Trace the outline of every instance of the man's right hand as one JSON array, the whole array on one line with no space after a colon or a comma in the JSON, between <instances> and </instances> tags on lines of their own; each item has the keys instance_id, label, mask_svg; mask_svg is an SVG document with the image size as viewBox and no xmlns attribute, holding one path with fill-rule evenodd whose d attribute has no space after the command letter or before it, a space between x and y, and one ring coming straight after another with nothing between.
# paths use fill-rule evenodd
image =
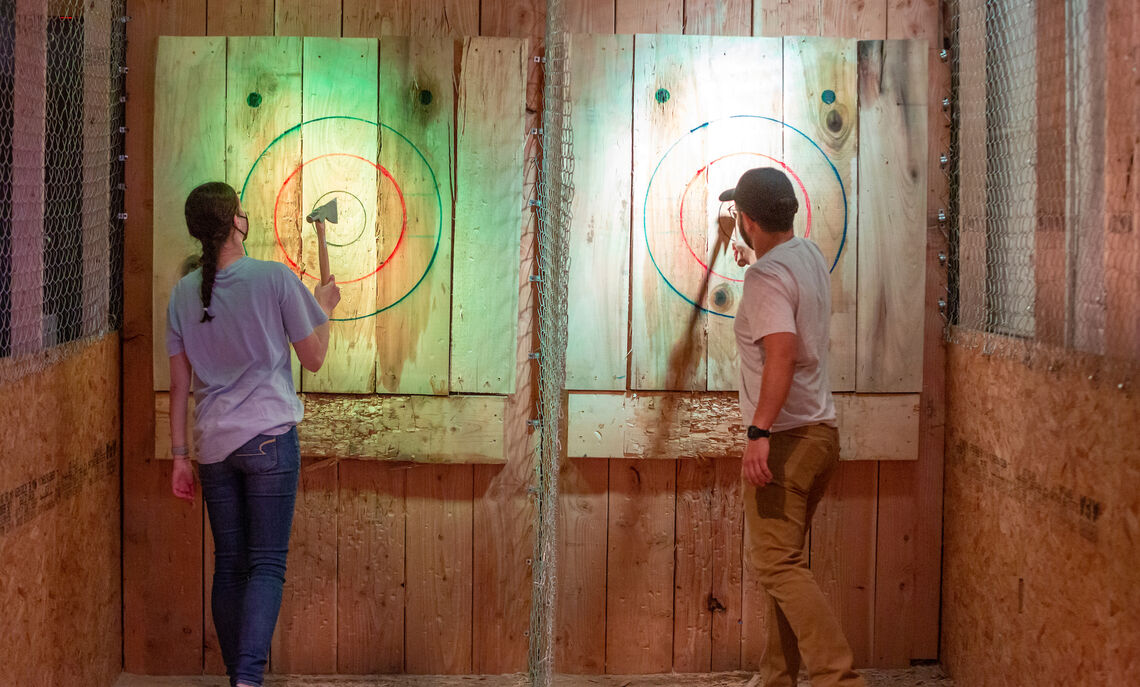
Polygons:
<instances>
[{"instance_id":1,"label":"man's right hand","mask_svg":"<svg viewBox=\"0 0 1140 687\"><path fill-rule=\"evenodd\" d=\"M328 281L323 284L319 284L314 287L314 296L320 306L326 314L331 316L335 308L339 304L341 297L339 287L336 283L335 279L335 275L330 275Z\"/></svg>"}]
</instances>

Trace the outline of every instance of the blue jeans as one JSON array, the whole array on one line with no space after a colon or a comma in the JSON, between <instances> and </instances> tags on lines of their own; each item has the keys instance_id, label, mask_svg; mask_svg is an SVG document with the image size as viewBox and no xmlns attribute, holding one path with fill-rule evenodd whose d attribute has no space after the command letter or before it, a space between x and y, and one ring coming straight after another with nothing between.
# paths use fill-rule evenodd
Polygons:
<instances>
[{"instance_id":1,"label":"blue jeans","mask_svg":"<svg viewBox=\"0 0 1140 687\"><path fill-rule=\"evenodd\" d=\"M299 477L300 457L296 427L278 436L258 435L218 463L199 465L199 475L215 543L215 567L212 585L212 613L224 662L232 685L239 681L253 685L261 685L282 598L288 548Z\"/></svg>"}]
</instances>

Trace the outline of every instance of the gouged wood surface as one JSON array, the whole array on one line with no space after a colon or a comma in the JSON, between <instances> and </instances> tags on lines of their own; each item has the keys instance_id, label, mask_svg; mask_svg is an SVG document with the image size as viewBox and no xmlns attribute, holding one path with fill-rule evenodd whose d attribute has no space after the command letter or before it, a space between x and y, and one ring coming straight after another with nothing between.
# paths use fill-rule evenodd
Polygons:
<instances>
[{"instance_id":1,"label":"gouged wood surface","mask_svg":"<svg viewBox=\"0 0 1140 687\"><path fill-rule=\"evenodd\" d=\"M923 330L925 293L915 285L925 283L927 172L927 44L921 41L860 42L860 179L859 219L858 376L855 388L860 392L917 392L923 388L923 339L914 335Z\"/></svg>"},{"instance_id":2,"label":"gouged wood surface","mask_svg":"<svg viewBox=\"0 0 1140 687\"><path fill-rule=\"evenodd\" d=\"M380 246L376 236L378 194L384 180L373 163L379 158L379 131L364 122L378 121L378 42L373 39L305 38L303 46L303 110L306 121L336 116L304 126L302 133L305 166L300 175L303 214L328 201L327 193L338 199L339 224L327 224L330 269L340 287L341 299L330 325L329 349L319 372L302 371L302 389L309 392L370 393L376 388L376 324L371 315L376 309L377 275L369 276L378 264ZM301 254L294 262L305 267L305 285L312 289L319 279L316 233L311 223L301 226ZM354 195L360 203L347 202Z\"/></svg>"},{"instance_id":3,"label":"gouged wood surface","mask_svg":"<svg viewBox=\"0 0 1140 687\"><path fill-rule=\"evenodd\" d=\"M567 389L622 390L627 386L631 177L626 169L612 163L612 156L632 157L632 99L633 37L576 35L571 38L571 125L574 130L574 188L569 253L566 383Z\"/></svg>"},{"instance_id":4,"label":"gouged wood surface","mask_svg":"<svg viewBox=\"0 0 1140 687\"><path fill-rule=\"evenodd\" d=\"M567 673L603 673L605 669L606 624L601 622L606 612L606 569L609 496L609 463L603 460L569 460L562 463L559 479L558 558L559 562L555 627L555 671Z\"/></svg>"},{"instance_id":5,"label":"gouged wood surface","mask_svg":"<svg viewBox=\"0 0 1140 687\"><path fill-rule=\"evenodd\" d=\"M831 274L831 335L828 361L832 391L855 391L856 374L858 231L858 183L856 166L858 161L860 128L856 43L853 39L785 38L784 43L784 120L799 130L784 129L784 161L806 186L810 195L810 209L802 197L794 227L797 236L809 235L808 218L810 214L810 239L820 247ZM882 128L871 135L889 137L892 133ZM834 102L827 103L823 95L829 91Z\"/></svg>"},{"instance_id":6,"label":"gouged wood surface","mask_svg":"<svg viewBox=\"0 0 1140 687\"><path fill-rule=\"evenodd\" d=\"M301 185L295 182L282 190L281 183L301 164L302 136L298 131L270 145L274 138L302 122L302 43L299 37L228 37L226 67L226 181L240 194L242 207L248 217L249 233L245 241L246 254L256 259L282 261L286 255L298 258L304 211L301 204ZM300 388L300 363L291 351L294 386ZM261 99L250 101L254 93Z\"/></svg>"},{"instance_id":7,"label":"gouged wood surface","mask_svg":"<svg viewBox=\"0 0 1140 687\"><path fill-rule=\"evenodd\" d=\"M452 146L454 131L454 91L452 87L455 53L452 39L415 39L387 37L380 39L380 119L382 126L379 162L391 174L401 191L385 178L380 184L378 241L380 260L386 261L378 274L376 309L383 309L375 318L377 345L377 393L448 394L449 384L450 322L451 318Z\"/></svg>"},{"instance_id":8,"label":"gouged wood surface","mask_svg":"<svg viewBox=\"0 0 1140 687\"><path fill-rule=\"evenodd\" d=\"M680 672L702 673L711 671L712 653L712 628L714 615L722 604L713 602L714 568L717 562L714 556L716 541L716 517L720 500L716 490L716 461L677 461L676 492L676 512L673 633L673 670Z\"/></svg>"},{"instance_id":9,"label":"gouged wood surface","mask_svg":"<svg viewBox=\"0 0 1140 687\"><path fill-rule=\"evenodd\" d=\"M172 287L182 276L181 268L187 258L201 254L201 245L189 235L184 218L184 205L189 192L201 183L225 179L225 74L226 38L201 38L161 37L158 42L155 86L154 141L154 223L153 284L153 348L154 390L169 389L169 360L166 350L167 308Z\"/></svg>"},{"instance_id":10,"label":"gouged wood surface","mask_svg":"<svg viewBox=\"0 0 1140 687\"><path fill-rule=\"evenodd\" d=\"M569 395L567 455L571 457L671 459L692 458L739 458L744 442L744 427L739 416L739 403L735 394L677 395L672 425L664 426L661 419L666 394L598 394L574 393ZM919 394L858 395L854 394L834 394L843 460L916 460L918 448ZM654 444L664 447L660 455L646 455ZM667 432L667 439L662 444L656 436Z\"/></svg>"},{"instance_id":11,"label":"gouged wood surface","mask_svg":"<svg viewBox=\"0 0 1140 687\"><path fill-rule=\"evenodd\" d=\"M307 394L303 396L305 404L305 421L299 426L302 454L313 457L343 459L373 459L433 463L504 463L504 418L506 398L496 396L367 396L320 394Z\"/></svg>"},{"instance_id":12,"label":"gouged wood surface","mask_svg":"<svg viewBox=\"0 0 1140 687\"><path fill-rule=\"evenodd\" d=\"M518 313L518 250L522 225L523 160L527 40L508 38L470 38L465 40L461 67L456 150L459 185L456 190L456 215L452 285L451 389L456 392L511 393L515 386L515 349Z\"/></svg>"}]
</instances>

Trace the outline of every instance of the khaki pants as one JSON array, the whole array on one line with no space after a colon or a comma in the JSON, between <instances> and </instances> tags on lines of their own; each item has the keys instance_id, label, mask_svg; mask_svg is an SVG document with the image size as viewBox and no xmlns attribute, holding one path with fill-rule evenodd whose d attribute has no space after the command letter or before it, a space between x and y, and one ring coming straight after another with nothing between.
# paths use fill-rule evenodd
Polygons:
<instances>
[{"instance_id":1,"label":"khaki pants","mask_svg":"<svg viewBox=\"0 0 1140 687\"><path fill-rule=\"evenodd\" d=\"M746 554L769 598L768 643L761 666L764 687L792 687L796 686L802 656L814 687L865 687L865 682L853 669L852 651L833 612L808 567L803 545L812 516L838 464L839 454L838 433L835 428L819 424L774 433L770 440L769 466L773 481L760 489L744 482L744 500L748 531Z\"/></svg>"}]
</instances>

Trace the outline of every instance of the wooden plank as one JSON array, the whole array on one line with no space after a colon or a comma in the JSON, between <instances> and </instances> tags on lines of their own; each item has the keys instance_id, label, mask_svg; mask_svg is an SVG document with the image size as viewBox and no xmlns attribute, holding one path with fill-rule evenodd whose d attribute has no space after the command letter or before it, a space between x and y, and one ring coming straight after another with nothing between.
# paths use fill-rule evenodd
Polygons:
<instances>
[{"instance_id":1,"label":"wooden plank","mask_svg":"<svg viewBox=\"0 0 1140 687\"><path fill-rule=\"evenodd\" d=\"M633 38L629 36L600 36L572 35L570 49L571 126L574 132L574 193L571 212L573 224L569 237L569 261L567 318L566 389L624 390L626 386L628 338L631 177L627 171L612 163L613 157L632 158L632 99Z\"/></svg>"},{"instance_id":2,"label":"wooden plank","mask_svg":"<svg viewBox=\"0 0 1140 687\"><path fill-rule=\"evenodd\" d=\"M615 6L616 0L566 0L562 5L561 13L566 33L605 34L615 34Z\"/></svg>"},{"instance_id":3,"label":"wooden plank","mask_svg":"<svg viewBox=\"0 0 1140 687\"><path fill-rule=\"evenodd\" d=\"M111 38L112 20L110 7L98 7L84 11L83 28L84 53L83 78L83 184L85 189L82 201L83 253L83 336L93 336L106 329L110 316L110 266L112 258L110 245L111 165L111 125L113 112L110 103L111 81Z\"/></svg>"},{"instance_id":4,"label":"wooden plank","mask_svg":"<svg viewBox=\"0 0 1140 687\"><path fill-rule=\"evenodd\" d=\"M786 0L753 0L753 17L752 34L756 36L821 36L821 2L798 0L790 2Z\"/></svg>"},{"instance_id":5,"label":"wooden plank","mask_svg":"<svg viewBox=\"0 0 1140 687\"><path fill-rule=\"evenodd\" d=\"M584 674L601 674L605 671L608 501L609 461L567 459L563 463L559 478L558 557L558 575L556 613L555 671L559 673Z\"/></svg>"},{"instance_id":6,"label":"wooden plank","mask_svg":"<svg viewBox=\"0 0 1140 687\"><path fill-rule=\"evenodd\" d=\"M796 235L807 236L820 247L831 274L831 304L829 369L832 391L853 391L856 385L857 285L859 231L856 168L861 133L858 94L857 52L856 41L850 39L788 38L784 40L784 120L796 129L784 128L784 162L805 185L811 201L802 199L795 223ZM885 129L866 134L882 138L890 136Z\"/></svg>"},{"instance_id":7,"label":"wooden plank","mask_svg":"<svg viewBox=\"0 0 1140 687\"><path fill-rule=\"evenodd\" d=\"M207 34L222 36L270 36L274 34L275 14L275 0L243 0L243 2L212 2L207 5Z\"/></svg>"},{"instance_id":8,"label":"wooden plank","mask_svg":"<svg viewBox=\"0 0 1140 687\"><path fill-rule=\"evenodd\" d=\"M537 41L543 40L546 29L546 0L482 0L479 4L479 36L486 36L527 38Z\"/></svg>"},{"instance_id":9,"label":"wooden plank","mask_svg":"<svg viewBox=\"0 0 1140 687\"><path fill-rule=\"evenodd\" d=\"M172 287L183 275L183 265L189 257L202 254L200 244L189 235L184 218L185 201L191 190L200 184L225 179L225 76L226 38L172 37L163 36L158 39L155 90L153 177L154 181L153 338L154 390L169 389L169 360L166 349L167 308Z\"/></svg>"},{"instance_id":10,"label":"wooden plank","mask_svg":"<svg viewBox=\"0 0 1140 687\"><path fill-rule=\"evenodd\" d=\"M301 435L301 451L306 456L325 458L373 459L433 463L501 463L505 461L504 436L505 398L475 395L442 397L406 396L368 396L307 394L303 396L306 420Z\"/></svg>"},{"instance_id":11,"label":"wooden plank","mask_svg":"<svg viewBox=\"0 0 1140 687\"><path fill-rule=\"evenodd\" d=\"M146 459L165 460L173 459L169 451L173 445L170 436L170 405L169 392L154 392L154 403L153 407L154 421L154 451ZM194 445L193 429L194 396L190 395L188 399L187 410L187 436L186 445L189 450L192 459L196 459L196 449Z\"/></svg>"},{"instance_id":12,"label":"wooden plank","mask_svg":"<svg viewBox=\"0 0 1140 687\"><path fill-rule=\"evenodd\" d=\"M279 617L271 644L270 669L276 673L303 673L330 674L337 670L337 616L338 464L303 457L287 563L287 573Z\"/></svg>"},{"instance_id":13,"label":"wooden plank","mask_svg":"<svg viewBox=\"0 0 1140 687\"><path fill-rule=\"evenodd\" d=\"M202 508L202 545L202 561L203 565L202 586L203 612L204 616L203 629L203 674L214 675L227 675L212 611L212 582L215 569L215 548L212 530L209 522L207 508Z\"/></svg>"},{"instance_id":14,"label":"wooden plank","mask_svg":"<svg viewBox=\"0 0 1140 687\"><path fill-rule=\"evenodd\" d=\"M756 71L779 74L782 48L779 40L762 41L723 37L643 36L636 38L634 88L634 160L634 187L632 288L632 389L733 389L737 381L735 340L730 328L742 285L743 268L736 266L724 236L707 228L716 227L724 209L716 197L720 191L735 184L741 173L767 157L779 159L782 154L780 117L781 79L752 79ZM717 95L731 88L736 96L730 100ZM733 117L756 112L774 113L770 116Z\"/></svg>"},{"instance_id":15,"label":"wooden plank","mask_svg":"<svg viewBox=\"0 0 1140 687\"><path fill-rule=\"evenodd\" d=\"M711 671L712 651L712 629L715 606L712 602L715 559L715 516L718 509L715 461L676 461L676 514L673 624L672 671L682 673L707 673Z\"/></svg>"},{"instance_id":16,"label":"wooden plank","mask_svg":"<svg viewBox=\"0 0 1140 687\"><path fill-rule=\"evenodd\" d=\"M612 674L636 674L669 672L672 664L674 549L674 520L676 469L674 462L644 462L611 459L606 601L606 672Z\"/></svg>"},{"instance_id":17,"label":"wooden plank","mask_svg":"<svg viewBox=\"0 0 1140 687\"><path fill-rule=\"evenodd\" d=\"M47 66L46 43L46 0L18 0L15 9L16 55L13 83L38 85L31 88L14 89L12 104L13 120L11 137L12 173L11 205L12 219L10 245L11 272L8 284L10 290L10 354L16 356L33 353L43 347L44 206L46 87Z\"/></svg>"},{"instance_id":18,"label":"wooden plank","mask_svg":"<svg viewBox=\"0 0 1140 687\"><path fill-rule=\"evenodd\" d=\"M753 671L758 670L767 645L767 636L770 619L770 599L760 582L760 576L750 559L748 543L751 529L747 518L743 518L742 548L741 621L740 669ZM744 507L748 507L746 492L742 484L742 499Z\"/></svg>"},{"instance_id":19,"label":"wooden plank","mask_svg":"<svg viewBox=\"0 0 1140 687\"><path fill-rule=\"evenodd\" d=\"M336 672L342 674L386 674L402 672L404 663L405 554L405 467L349 460L339 462L339 482L337 544L337 577Z\"/></svg>"},{"instance_id":20,"label":"wooden plank","mask_svg":"<svg viewBox=\"0 0 1140 687\"><path fill-rule=\"evenodd\" d=\"M862 392L916 392L922 389L923 360L922 341L912 335L923 327L924 293L913 285L925 283L927 156L927 44L917 41L863 42L859 44L860 75L859 96L860 141L859 172L861 180L859 205L858 372L855 390Z\"/></svg>"},{"instance_id":21,"label":"wooden plank","mask_svg":"<svg viewBox=\"0 0 1140 687\"><path fill-rule=\"evenodd\" d=\"M365 37L386 36L439 37L453 37L474 36L480 34L480 0L447 0L443 2L416 2L409 0L394 2L377 3L370 0L343 0L343 35Z\"/></svg>"},{"instance_id":22,"label":"wooden plank","mask_svg":"<svg viewBox=\"0 0 1140 687\"><path fill-rule=\"evenodd\" d=\"M853 652L855 667L871 666L873 653L875 582L875 549L877 494L879 465L873 462L850 462L839 466L813 518L810 535L810 566L817 582L834 609ZM903 628L896 628L895 632L904 632Z\"/></svg>"},{"instance_id":23,"label":"wooden plank","mask_svg":"<svg viewBox=\"0 0 1140 687\"><path fill-rule=\"evenodd\" d=\"M329 348L322 368L317 373L302 371L302 389L313 392L372 393L376 386L376 324L373 319L377 295L377 267L383 247L372 238L377 230L377 195L384 186L384 178L376 167L379 151L379 132L369 123L378 121L378 46L376 40L305 38L303 46L303 89L302 110L308 123L303 130L304 167L301 175L303 213L334 198L338 200L340 223L328 227L330 268L340 286L341 300L331 327ZM310 224L302 229L301 265L308 264L303 277L309 287L320 278L316 268L317 241ZM279 24L283 8L278 7Z\"/></svg>"},{"instance_id":24,"label":"wooden plank","mask_svg":"<svg viewBox=\"0 0 1140 687\"><path fill-rule=\"evenodd\" d=\"M405 616L405 671L414 674L469 674L472 670L473 611L472 606L472 525L472 468L467 466L448 466L426 465L413 467L407 474L407 515L406 570L415 572L407 577Z\"/></svg>"},{"instance_id":25,"label":"wooden plank","mask_svg":"<svg viewBox=\"0 0 1140 687\"><path fill-rule=\"evenodd\" d=\"M341 0L275 0L274 33L278 36L313 36L336 37L341 36Z\"/></svg>"},{"instance_id":26,"label":"wooden plank","mask_svg":"<svg viewBox=\"0 0 1140 687\"><path fill-rule=\"evenodd\" d=\"M377 393L448 394L449 387L451 293L450 289L452 180L451 149L454 133L454 91L452 85L455 51L452 39L415 39L386 37L380 41L380 99L381 143L380 163L385 171L379 198L378 256L384 263L378 275L375 326L377 342L377 372L376 389Z\"/></svg>"},{"instance_id":27,"label":"wooden plank","mask_svg":"<svg viewBox=\"0 0 1140 687\"><path fill-rule=\"evenodd\" d=\"M887 0L864 0L859 4L853 4L845 0L820 0L819 6L820 24L820 35L827 37L841 37L863 39L885 39L886 35Z\"/></svg>"},{"instance_id":28,"label":"wooden plank","mask_svg":"<svg viewBox=\"0 0 1140 687\"><path fill-rule=\"evenodd\" d=\"M752 27L752 0L687 0L684 4L684 33L694 35L727 35L750 36Z\"/></svg>"},{"instance_id":29,"label":"wooden plank","mask_svg":"<svg viewBox=\"0 0 1140 687\"><path fill-rule=\"evenodd\" d=\"M124 238L123 411L123 650L125 669L135 672L189 674L202 670L202 513L200 501L175 507L170 503L170 467L152 460L154 428L152 281L153 142L157 36L161 34L201 34L205 29L205 2L197 1L174 5L147 3L131 9L132 21L127 24L127 90L134 95L126 103L127 144L131 151L132 164L126 166L126 212L142 230L127 232Z\"/></svg>"},{"instance_id":30,"label":"wooden plank","mask_svg":"<svg viewBox=\"0 0 1140 687\"><path fill-rule=\"evenodd\" d=\"M619 34L657 33L662 34L681 34L684 22L683 0L657 0L653 2L646 2L642 0L614 0L614 12L615 32Z\"/></svg>"},{"instance_id":31,"label":"wooden plank","mask_svg":"<svg viewBox=\"0 0 1140 687\"><path fill-rule=\"evenodd\" d=\"M709 605L713 611L711 634L712 645L710 669L715 672L737 670L741 669L742 584L743 502L740 459L722 458L715 460L715 479L713 505L713 581Z\"/></svg>"},{"instance_id":32,"label":"wooden plank","mask_svg":"<svg viewBox=\"0 0 1140 687\"><path fill-rule=\"evenodd\" d=\"M226 179L238 192L249 223L249 232L245 242L246 254L258 260L274 260L288 263L287 255L295 261L300 254L303 210L301 203L301 185L297 183L282 185L302 164L302 130L289 131L302 122L302 43L299 37L232 37L227 39L226 82ZM294 387L301 388L300 363L291 350Z\"/></svg>"},{"instance_id":33,"label":"wooden plank","mask_svg":"<svg viewBox=\"0 0 1140 687\"><path fill-rule=\"evenodd\" d=\"M914 461L918 459L919 450L920 394L894 394L884 395L862 394L838 394L834 396L840 433L841 461Z\"/></svg>"},{"instance_id":34,"label":"wooden plank","mask_svg":"<svg viewBox=\"0 0 1140 687\"><path fill-rule=\"evenodd\" d=\"M957 95L959 160L958 165L958 294L957 320L960 327L982 331L986 326L987 314L985 296L988 280L987 272L986 143L986 47L985 4L983 0L960 0ZM1047 233L1049 224L1041 227L1047 231L1039 236L1039 243L1056 244L1051 249L1042 244L1036 251L1037 260L1052 263L1060 259L1056 274L1064 273L1064 186L1055 201L1060 206L1060 215L1052 234ZM1063 326L1064 278L1058 291L1044 285L1040 293L1048 299L1042 303L1043 314L1055 308ZM1064 124L1053 137L1063 143L1059 149L1040 151L1047 156L1060 155L1051 174L1064 176ZM1062 41L1055 68L1063 70L1065 48ZM1061 92L1060 112L1063 119L1065 95ZM1049 331L1055 329L1046 318L1041 323ZM1064 34L1063 17L1055 29ZM1043 44L1042 49L1048 51L1056 49ZM1042 105L1050 99L1046 92ZM1064 333L1049 336L1059 339Z\"/></svg>"},{"instance_id":35,"label":"wooden plank","mask_svg":"<svg viewBox=\"0 0 1140 687\"><path fill-rule=\"evenodd\" d=\"M451 388L454 392L509 393L514 390L518 302L518 248L521 234L523 165L526 41L504 38L469 38L464 42L458 111L456 215L452 278Z\"/></svg>"}]
</instances>

